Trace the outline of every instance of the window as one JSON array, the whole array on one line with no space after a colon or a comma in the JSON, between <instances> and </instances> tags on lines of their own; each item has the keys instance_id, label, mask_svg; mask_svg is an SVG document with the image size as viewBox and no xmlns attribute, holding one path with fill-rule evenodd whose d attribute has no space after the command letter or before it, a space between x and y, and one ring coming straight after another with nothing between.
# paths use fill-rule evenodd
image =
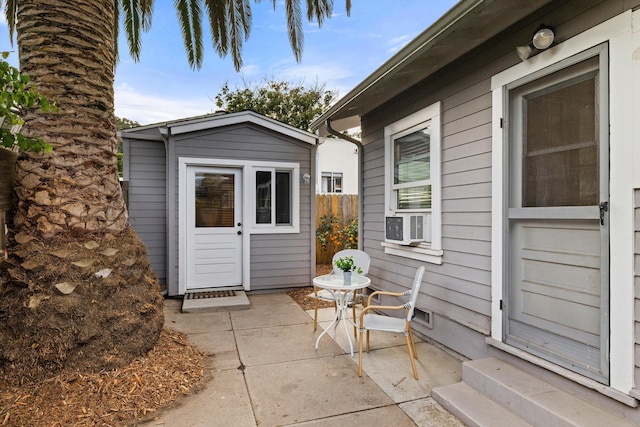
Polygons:
<instances>
[{"instance_id":1,"label":"window","mask_svg":"<svg viewBox=\"0 0 640 427\"><path fill-rule=\"evenodd\" d=\"M339 172L322 172L322 193L342 193L342 184L343 174Z\"/></svg>"},{"instance_id":2,"label":"window","mask_svg":"<svg viewBox=\"0 0 640 427\"><path fill-rule=\"evenodd\" d=\"M282 162L252 162L246 164L248 193L245 200L248 205L246 206L251 234L290 233L300 233L300 227L299 221L300 215L300 167L298 163Z\"/></svg>"},{"instance_id":3,"label":"window","mask_svg":"<svg viewBox=\"0 0 640 427\"><path fill-rule=\"evenodd\" d=\"M408 217L406 223L425 231L418 242L413 238L410 245L399 244L396 238L383 241L385 252L414 259L442 264L441 222L440 153L441 148L440 133L440 103L436 103L385 127L385 217Z\"/></svg>"},{"instance_id":4,"label":"window","mask_svg":"<svg viewBox=\"0 0 640 427\"><path fill-rule=\"evenodd\" d=\"M266 170L257 170L255 174L256 192L256 204L255 221L256 225L260 225L265 224L278 226L292 224L292 214L291 210L292 202L292 171L288 170L278 170L274 169Z\"/></svg>"}]
</instances>

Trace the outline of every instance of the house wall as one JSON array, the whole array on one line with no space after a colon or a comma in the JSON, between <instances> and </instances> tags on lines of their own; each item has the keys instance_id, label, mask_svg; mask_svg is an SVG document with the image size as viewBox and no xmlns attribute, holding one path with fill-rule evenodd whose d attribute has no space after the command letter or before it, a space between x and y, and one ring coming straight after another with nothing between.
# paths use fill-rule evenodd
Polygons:
<instances>
[{"instance_id":1,"label":"house wall","mask_svg":"<svg viewBox=\"0 0 640 427\"><path fill-rule=\"evenodd\" d=\"M125 180L129 182L128 210L130 223L146 246L153 271L157 274L161 283L166 285L166 183L165 172L166 164L164 143L162 141L125 139ZM154 133L158 135L157 128Z\"/></svg>"},{"instance_id":2,"label":"house wall","mask_svg":"<svg viewBox=\"0 0 640 427\"><path fill-rule=\"evenodd\" d=\"M332 138L325 138L323 142L317 147L316 193L322 193L322 181L321 177L323 172L339 172L343 174L343 185L342 194L358 194L359 179L358 174L358 160L357 145L345 140Z\"/></svg>"},{"instance_id":3,"label":"house wall","mask_svg":"<svg viewBox=\"0 0 640 427\"><path fill-rule=\"evenodd\" d=\"M312 164L313 146L252 124L241 124L182 134L170 137L170 169L169 177L173 195L177 195L179 186L178 171L180 157L285 162L295 162L300 164L300 176L312 173ZM300 232L295 234L254 234L250 236L250 287L252 291L308 286L311 280L312 263L311 250L311 214L313 183L306 184L302 181L300 185ZM171 264L167 281L170 295L178 293L179 261L178 253L179 239L179 220L172 220L170 224L168 259ZM170 215L177 219L179 207L177 196L170 200Z\"/></svg>"},{"instance_id":4,"label":"house wall","mask_svg":"<svg viewBox=\"0 0 640 427\"><path fill-rule=\"evenodd\" d=\"M530 40L532 28L543 22L554 26L561 42L636 5L637 1L611 0L607 1L569 1L552 3L458 60L454 63L362 118L362 128L364 148L363 240L364 248L372 257L371 275L373 286L393 290L402 290L410 285L413 272L420 262L385 254L380 244L384 237L384 127L436 102L441 101L442 137L442 205L443 265L426 264L427 270L418 303L418 309L433 312L433 329L416 323L419 332L470 358L475 358L490 354L485 339L491 333L491 143L492 131L491 76L520 62L514 48Z\"/></svg>"}]
</instances>

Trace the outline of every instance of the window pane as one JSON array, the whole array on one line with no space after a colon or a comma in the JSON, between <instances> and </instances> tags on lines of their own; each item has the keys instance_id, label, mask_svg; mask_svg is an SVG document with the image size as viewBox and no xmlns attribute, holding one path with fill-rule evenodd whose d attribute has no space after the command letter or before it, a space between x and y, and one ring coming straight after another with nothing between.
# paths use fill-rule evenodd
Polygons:
<instances>
[{"instance_id":1,"label":"window pane","mask_svg":"<svg viewBox=\"0 0 640 427\"><path fill-rule=\"evenodd\" d=\"M256 171L256 224L271 224L271 171Z\"/></svg>"},{"instance_id":2,"label":"window pane","mask_svg":"<svg viewBox=\"0 0 640 427\"><path fill-rule=\"evenodd\" d=\"M342 174L336 174L338 175L334 177L334 192L337 193L342 193Z\"/></svg>"},{"instance_id":3,"label":"window pane","mask_svg":"<svg viewBox=\"0 0 640 427\"><path fill-rule=\"evenodd\" d=\"M410 188L406 188L398 189L397 194L398 199L397 202L398 209L427 209L431 208L431 185L426 186L421 186Z\"/></svg>"},{"instance_id":4,"label":"window pane","mask_svg":"<svg viewBox=\"0 0 640 427\"><path fill-rule=\"evenodd\" d=\"M195 227L234 227L234 174L199 173L195 173Z\"/></svg>"},{"instance_id":5,"label":"window pane","mask_svg":"<svg viewBox=\"0 0 640 427\"><path fill-rule=\"evenodd\" d=\"M598 161L598 110L596 96L596 81L593 75L588 79L545 90L542 94L534 94L524 98L525 124L525 147L523 170L524 188L523 203L524 207L572 206L598 205L599 184Z\"/></svg>"},{"instance_id":6,"label":"window pane","mask_svg":"<svg viewBox=\"0 0 640 427\"><path fill-rule=\"evenodd\" d=\"M278 171L276 174L276 224L291 224L291 173Z\"/></svg>"},{"instance_id":7,"label":"window pane","mask_svg":"<svg viewBox=\"0 0 640 427\"><path fill-rule=\"evenodd\" d=\"M394 140L394 184L400 184L426 180L430 179L430 126L423 129Z\"/></svg>"}]
</instances>

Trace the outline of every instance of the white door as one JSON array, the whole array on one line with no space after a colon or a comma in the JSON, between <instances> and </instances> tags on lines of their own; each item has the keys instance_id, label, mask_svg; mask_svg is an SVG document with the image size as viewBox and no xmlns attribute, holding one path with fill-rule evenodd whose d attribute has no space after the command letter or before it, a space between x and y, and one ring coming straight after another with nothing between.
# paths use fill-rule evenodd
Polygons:
<instances>
[{"instance_id":1,"label":"white door","mask_svg":"<svg viewBox=\"0 0 640 427\"><path fill-rule=\"evenodd\" d=\"M241 184L242 174L240 169L188 166L187 172L186 247L186 290L236 286L242 286L242 263Z\"/></svg>"},{"instance_id":2,"label":"white door","mask_svg":"<svg viewBox=\"0 0 640 427\"><path fill-rule=\"evenodd\" d=\"M575 58L566 66L509 88L508 99L509 170L506 242L507 282L505 292L505 342L568 369L606 384L609 380L608 348L609 328L609 265L608 202L609 193L607 47L602 45Z\"/></svg>"}]
</instances>

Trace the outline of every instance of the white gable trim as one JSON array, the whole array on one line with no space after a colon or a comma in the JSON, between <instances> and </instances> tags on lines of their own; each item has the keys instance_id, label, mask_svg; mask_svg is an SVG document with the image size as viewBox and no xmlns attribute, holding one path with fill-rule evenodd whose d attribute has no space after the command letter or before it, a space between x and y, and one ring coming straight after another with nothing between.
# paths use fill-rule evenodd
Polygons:
<instances>
[{"instance_id":1,"label":"white gable trim","mask_svg":"<svg viewBox=\"0 0 640 427\"><path fill-rule=\"evenodd\" d=\"M500 342L503 334L502 321L503 314L499 306L503 291L504 276L502 267L505 198L504 193L504 169L507 164L504 158L504 136L499 121L503 117L505 87L511 82L518 80L604 42L609 42L610 70L610 253L610 305L616 309L610 311L610 374L611 388L628 394L633 387L634 371L634 323L633 206L633 185L639 181L634 178L640 171L634 171L633 162L639 155L633 147L633 141L638 139L638 125L634 121L633 110L638 111L638 101L630 93L634 85L637 94L639 78L631 73L634 68L634 50L640 49L638 30L640 11L627 11L560 44L492 77L492 102L493 108L492 143L492 338Z\"/></svg>"},{"instance_id":2,"label":"white gable trim","mask_svg":"<svg viewBox=\"0 0 640 427\"><path fill-rule=\"evenodd\" d=\"M246 123L251 123L274 131L307 143L315 146L317 142L317 136L315 135L250 111L236 113L222 114L175 123L168 123L167 127L171 129L171 134L175 135L225 126Z\"/></svg>"}]
</instances>

